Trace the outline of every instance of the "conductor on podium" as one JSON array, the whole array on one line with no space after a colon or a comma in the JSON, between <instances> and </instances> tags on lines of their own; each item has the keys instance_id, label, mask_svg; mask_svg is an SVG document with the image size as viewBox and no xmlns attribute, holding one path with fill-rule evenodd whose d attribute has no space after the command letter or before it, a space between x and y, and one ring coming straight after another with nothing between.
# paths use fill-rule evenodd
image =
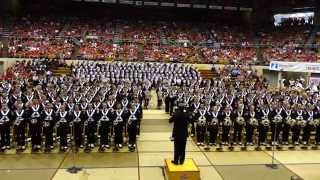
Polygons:
<instances>
[{"instance_id":1,"label":"conductor on podium","mask_svg":"<svg viewBox=\"0 0 320 180\"><path fill-rule=\"evenodd\" d=\"M176 165L181 164L183 164L185 159L185 153L186 145L188 134L188 124L190 120L190 116L183 101L179 101L178 103L178 107L174 113L172 117L172 120L174 123L172 135L172 139L174 142L174 160L171 162Z\"/></svg>"}]
</instances>

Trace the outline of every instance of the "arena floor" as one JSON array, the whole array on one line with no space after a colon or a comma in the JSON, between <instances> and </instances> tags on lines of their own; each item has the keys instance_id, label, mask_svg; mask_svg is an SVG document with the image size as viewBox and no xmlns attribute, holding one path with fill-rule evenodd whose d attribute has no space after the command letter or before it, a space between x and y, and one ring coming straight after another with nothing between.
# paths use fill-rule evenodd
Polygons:
<instances>
[{"instance_id":1,"label":"arena floor","mask_svg":"<svg viewBox=\"0 0 320 180\"><path fill-rule=\"evenodd\" d=\"M54 152L49 154L30 154L30 152L25 152L21 154L17 154L13 151L0 156L0 180L47 180L51 179L58 180L150 180L164 180L163 170L164 158L173 158L173 143L169 141L172 126L168 122L168 116L163 111L155 110L145 110L144 117L141 129L141 135L138 140L138 144L137 151L132 153L128 152L126 147L119 152L115 153L110 151L103 153L93 152L88 154L82 152L74 156L71 152L63 153ZM270 164L272 159L272 152L264 151L240 151L237 149L233 152L217 152L213 149L208 152L203 150L196 146L192 139L189 138L187 148L187 157L193 158L200 168L200 172L202 180L258 180L284 180L296 176L306 180L320 180L320 151L311 150L307 151L298 150L296 151L279 151L275 153L275 158L279 168L275 169L266 168L265 164ZM76 166L83 167L83 171L75 175L67 173L66 169L72 166L74 161Z\"/></svg>"}]
</instances>

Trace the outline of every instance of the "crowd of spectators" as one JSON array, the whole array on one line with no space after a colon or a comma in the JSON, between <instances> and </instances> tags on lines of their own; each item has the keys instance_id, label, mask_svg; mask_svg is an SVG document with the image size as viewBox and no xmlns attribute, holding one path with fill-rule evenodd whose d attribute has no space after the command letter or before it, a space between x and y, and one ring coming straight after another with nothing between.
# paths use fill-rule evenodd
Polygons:
<instances>
[{"instance_id":1,"label":"crowd of spectators","mask_svg":"<svg viewBox=\"0 0 320 180\"><path fill-rule=\"evenodd\" d=\"M274 30L270 32L260 32L258 36L254 33L247 31L243 27L234 25L227 25L215 23L196 23L165 21L145 21L133 19L105 19L65 18L57 19L48 17L36 18L25 17L14 22L11 29L9 51L10 57L23 57L32 58L41 57L71 59L69 58L103 60L125 60L132 61L139 60L173 62L208 63L225 63L236 62L246 63L257 62L258 58L257 53L258 49L262 50L263 63L273 60L288 61L302 61L315 62L320 58L314 50L304 48L304 44L307 42L310 32L309 22L301 22L296 20L284 22ZM79 48L77 56L71 57L76 48ZM261 45L264 48L257 48Z\"/></svg>"}]
</instances>

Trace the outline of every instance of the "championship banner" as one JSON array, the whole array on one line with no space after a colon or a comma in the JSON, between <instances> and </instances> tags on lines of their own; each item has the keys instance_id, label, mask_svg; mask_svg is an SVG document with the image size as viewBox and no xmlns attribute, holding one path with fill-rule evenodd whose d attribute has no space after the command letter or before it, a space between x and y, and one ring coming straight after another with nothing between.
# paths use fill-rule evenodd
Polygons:
<instances>
[{"instance_id":1,"label":"championship banner","mask_svg":"<svg viewBox=\"0 0 320 180\"><path fill-rule=\"evenodd\" d=\"M275 61L271 61L269 66L269 70L277 71L281 71L298 72L303 72L316 73L320 73L320 63L314 63L296 62L287 62Z\"/></svg>"}]
</instances>

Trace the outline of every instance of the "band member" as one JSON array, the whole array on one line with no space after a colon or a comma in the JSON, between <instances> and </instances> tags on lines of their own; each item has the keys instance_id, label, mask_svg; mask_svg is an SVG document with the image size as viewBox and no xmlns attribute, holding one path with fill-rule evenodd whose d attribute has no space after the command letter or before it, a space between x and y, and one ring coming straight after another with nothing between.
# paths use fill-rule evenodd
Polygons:
<instances>
[{"instance_id":1,"label":"band member","mask_svg":"<svg viewBox=\"0 0 320 180\"><path fill-rule=\"evenodd\" d=\"M110 148L109 141L110 143L110 135L109 137L110 130L110 119L115 116L115 112L113 108L108 108L107 102L102 104L102 109L100 110L99 121L99 126L100 144L100 150L102 150L102 151L106 148Z\"/></svg>"},{"instance_id":2,"label":"band member","mask_svg":"<svg viewBox=\"0 0 320 180\"><path fill-rule=\"evenodd\" d=\"M260 123L259 124L259 136L258 141L259 145L266 145L266 141L267 135L269 129L270 123L270 119L269 115L270 111L268 105L264 105L260 110L258 114L257 113L257 117Z\"/></svg>"},{"instance_id":3,"label":"band member","mask_svg":"<svg viewBox=\"0 0 320 180\"><path fill-rule=\"evenodd\" d=\"M55 121L55 114L53 110L53 108L51 104L47 104L42 112L41 118L44 120L43 127L43 134L45 137L45 149L47 150L51 150L54 148L53 143L53 136Z\"/></svg>"},{"instance_id":4,"label":"band member","mask_svg":"<svg viewBox=\"0 0 320 180\"><path fill-rule=\"evenodd\" d=\"M314 114L315 128L316 133L315 136L315 143L316 145L320 145L320 108L319 104L318 102L317 104L314 110ZM320 102L320 101L318 101L319 102Z\"/></svg>"},{"instance_id":5,"label":"band member","mask_svg":"<svg viewBox=\"0 0 320 180\"><path fill-rule=\"evenodd\" d=\"M168 113L169 113L170 107L170 97L168 91L167 93L167 89L164 93L164 97L165 107L165 112Z\"/></svg>"},{"instance_id":6,"label":"band member","mask_svg":"<svg viewBox=\"0 0 320 180\"><path fill-rule=\"evenodd\" d=\"M1 108L0 115L0 139L1 137L0 146L2 151L7 150L5 149L10 149L10 135L11 125L13 117L13 115L11 111L7 105L5 104L3 104Z\"/></svg>"},{"instance_id":7,"label":"band member","mask_svg":"<svg viewBox=\"0 0 320 180\"><path fill-rule=\"evenodd\" d=\"M123 126L124 120L124 110L122 108L120 103L118 103L116 104L115 115L113 119L114 134L115 140L114 138L115 146L121 148L122 148L123 140L123 132L124 124Z\"/></svg>"},{"instance_id":8,"label":"band member","mask_svg":"<svg viewBox=\"0 0 320 180\"><path fill-rule=\"evenodd\" d=\"M160 109L162 105L163 99L163 94L162 89L161 89L157 91L157 108Z\"/></svg>"},{"instance_id":9,"label":"band member","mask_svg":"<svg viewBox=\"0 0 320 180\"><path fill-rule=\"evenodd\" d=\"M198 147L200 145L204 145L205 134L206 128L206 119L207 111L204 105L202 103L198 111L195 115L194 119L196 119L196 131L197 143Z\"/></svg>"},{"instance_id":10,"label":"band member","mask_svg":"<svg viewBox=\"0 0 320 180\"><path fill-rule=\"evenodd\" d=\"M292 133L293 133L292 137L292 141L294 145L299 145L300 142L299 141L301 128L302 128L306 125L306 121L304 120L303 113L304 115L303 111L303 107L299 104L296 109L294 113L296 113L291 116L296 119L296 123L295 124L292 128Z\"/></svg>"},{"instance_id":11,"label":"band member","mask_svg":"<svg viewBox=\"0 0 320 180\"><path fill-rule=\"evenodd\" d=\"M87 148L94 148L96 140L97 125L98 119L98 115L96 111L93 107L92 104L88 104L88 109L87 109L85 114L86 116L86 120L84 124L85 129L85 133L87 137Z\"/></svg>"},{"instance_id":12,"label":"band member","mask_svg":"<svg viewBox=\"0 0 320 180\"><path fill-rule=\"evenodd\" d=\"M222 145L228 145L229 143L229 133L232 125L231 114L231 106L227 106L224 111L222 115L223 120L222 125Z\"/></svg>"},{"instance_id":13,"label":"band member","mask_svg":"<svg viewBox=\"0 0 320 180\"><path fill-rule=\"evenodd\" d=\"M282 132L282 143L283 145L287 145L289 144L288 142L290 130L293 125L292 116L292 111L289 104L285 104L283 110L284 113L282 113L283 115L284 120Z\"/></svg>"},{"instance_id":14,"label":"band member","mask_svg":"<svg viewBox=\"0 0 320 180\"><path fill-rule=\"evenodd\" d=\"M136 146L136 142L137 128L137 117L139 113L139 106L135 106L134 102L133 104L132 102L129 107L128 114L129 115L127 124L128 132L128 138L129 138L128 142L128 146L129 150L134 150Z\"/></svg>"},{"instance_id":15,"label":"band member","mask_svg":"<svg viewBox=\"0 0 320 180\"><path fill-rule=\"evenodd\" d=\"M17 104L16 107L14 119L15 119L14 126L14 130L16 138L17 146L17 150L25 150L26 140L26 128L27 124L26 119L28 116L24 109L23 108L23 104Z\"/></svg>"},{"instance_id":16,"label":"band member","mask_svg":"<svg viewBox=\"0 0 320 180\"><path fill-rule=\"evenodd\" d=\"M40 112L41 114L40 104L39 104L37 99L34 99L31 106L29 110L30 117L29 128L31 137L32 149L34 150L38 150L41 148L42 136L42 123L40 119Z\"/></svg>"},{"instance_id":17,"label":"band member","mask_svg":"<svg viewBox=\"0 0 320 180\"><path fill-rule=\"evenodd\" d=\"M220 109L218 106L212 106L212 107L208 116L209 121L207 121L208 125L209 134L210 136L209 141L209 145L216 145L217 137L219 129L219 123L221 122L221 118Z\"/></svg>"},{"instance_id":18,"label":"band member","mask_svg":"<svg viewBox=\"0 0 320 180\"><path fill-rule=\"evenodd\" d=\"M58 118L59 120L56 124L57 131L57 135L60 139L60 151L64 151L68 149L67 139L69 130L69 126L68 121L67 119L69 118L68 113L66 110L66 109L65 105L61 105L60 109L57 113Z\"/></svg>"},{"instance_id":19,"label":"band member","mask_svg":"<svg viewBox=\"0 0 320 180\"><path fill-rule=\"evenodd\" d=\"M201 102L200 104L200 99L198 98L197 97L191 105L190 108L190 112L194 112L192 113L191 128L191 137L193 137L195 133L195 124L197 120L196 118L196 114L198 114L200 106Z\"/></svg>"},{"instance_id":20,"label":"band member","mask_svg":"<svg viewBox=\"0 0 320 180\"><path fill-rule=\"evenodd\" d=\"M246 145L248 145L252 146L253 144L253 137L255 129L258 127L259 123L257 119L257 114L254 106L252 104L249 108L249 112L246 114L245 118L247 123L246 124Z\"/></svg>"},{"instance_id":21,"label":"band member","mask_svg":"<svg viewBox=\"0 0 320 180\"><path fill-rule=\"evenodd\" d=\"M306 124L304 128L301 130L303 130L302 139L302 143L303 145L307 145L309 142L310 137L311 133L311 132L313 129L315 125L314 118L314 110L313 112L314 106L310 104L308 104L306 109L308 110L304 112L303 117L306 122Z\"/></svg>"},{"instance_id":22,"label":"band member","mask_svg":"<svg viewBox=\"0 0 320 180\"><path fill-rule=\"evenodd\" d=\"M132 103L135 107L136 108L138 109L136 113L137 121L137 136L141 135L140 134L140 129L141 121L143 117L143 110L141 105L142 104L138 102L137 99L138 98L134 98L132 101Z\"/></svg>"},{"instance_id":23,"label":"band member","mask_svg":"<svg viewBox=\"0 0 320 180\"><path fill-rule=\"evenodd\" d=\"M178 108L175 112L173 116L174 125L172 133L172 138L174 142L174 159L175 160L171 161L174 165L183 164L185 159L185 150L187 141L188 133L188 121L190 120L190 116L183 102L179 102L178 104Z\"/></svg>"},{"instance_id":24,"label":"band member","mask_svg":"<svg viewBox=\"0 0 320 180\"><path fill-rule=\"evenodd\" d=\"M278 145L279 135L282 129L283 116L282 115L282 108L278 105L274 104L272 110L270 111L271 123L272 141L272 145Z\"/></svg>"},{"instance_id":25,"label":"band member","mask_svg":"<svg viewBox=\"0 0 320 180\"><path fill-rule=\"evenodd\" d=\"M151 95L149 89L146 89L144 92L144 105L145 109L148 109L149 104L151 97Z\"/></svg>"},{"instance_id":26,"label":"band member","mask_svg":"<svg viewBox=\"0 0 320 180\"><path fill-rule=\"evenodd\" d=\"M85 112L80 110L80 108L78 104L77 103L74 107L74 110L72 114L72 135L74 139L74 145L76 149L76 150L83 147L84 140L83 135L84 130L84 126Z\"/></svg>"},{"instance_id":27,"label":"band member","mask_svg":"<svg viewBox=\"0 0 320 180\"><path fill-rule=\"evenodd\" d=\"M237 144L242 145L242 141L241 143L242 137L242 132L244 125L245 127L245 123L244 114L245 116L244 110L244 106L243 104L239 104L237 109L232 115L232 119L234 123L234 133L233 140L234 144Z\"/></svg>"}]
</instances>

